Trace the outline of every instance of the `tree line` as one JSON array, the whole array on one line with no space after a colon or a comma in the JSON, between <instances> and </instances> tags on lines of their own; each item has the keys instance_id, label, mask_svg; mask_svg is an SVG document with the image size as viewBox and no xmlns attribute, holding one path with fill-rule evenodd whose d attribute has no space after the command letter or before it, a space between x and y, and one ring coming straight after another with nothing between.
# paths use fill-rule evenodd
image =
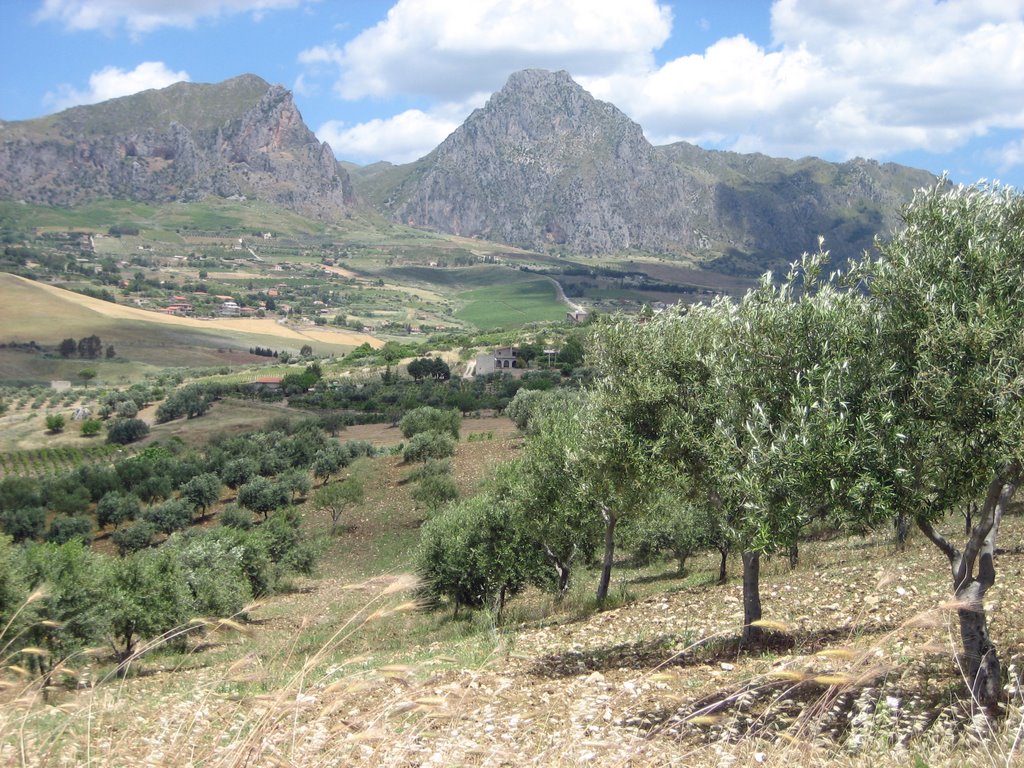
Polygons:
<instances>
[{"instance_id":1,"label":"tree line","mask_svg":"<svg viewBox=\"0 0 1024 768\"><path fill-rule=\"evenodd\" d=\"M983 599L996 580L996 540L1002 518L1024 474L1024 280L1024 196L996 185L956 188L941 184L918 193L903 213L903 225L877 252L827 276L828 252L804 255L778 283L768 275L739 301L724 298L663 313L641 325L626 317L604 318L593 327L587 355L596 381L577 395L517 396L508 410L526 426L529 435L521 456L498 472L482 495L451 505L424 525L419 567L431 594L461 606L498 602L531 581L564 591L577 562L599 561L597 600L606 600L616 547L625 528L648 548L672 549L681 563L693 549L716 547L723 553L741 553L745 643L756 643L764 633L759 568L763 557L783 552L797 557L799 536L812 524L845 532L894 527L902 540L912 524L943 554L957 602L966 679L976 703L989 707L1000 699L1000 662L988 629ZM948 515L964 510L968 524L960 544L949 528Z\"/></svg>"}]
</instances>

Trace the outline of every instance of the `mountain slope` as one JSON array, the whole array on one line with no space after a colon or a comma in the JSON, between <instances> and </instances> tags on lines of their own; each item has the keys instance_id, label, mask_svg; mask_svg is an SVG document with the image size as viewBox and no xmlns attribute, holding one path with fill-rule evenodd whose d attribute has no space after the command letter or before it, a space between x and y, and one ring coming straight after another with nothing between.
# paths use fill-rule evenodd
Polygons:
<instances>
[{"instance_id":1,"label":"mountain slope","mask_svg":"<svg viewBox=\"0 0 1024 768\"><path fill-rule=\"evenodd\" d=\"M65 206L99 198L125 198L147 202L200 199L208 195L255 197L310 216L325 217L339 214L355 202L349 177L338 165L328 144L319 142L303 122L289 92L250 74L216 84L181 83L97 104L77 107L41 119L0 124L0 198Z\"/></svg>"},{"instance_id":2,"label":"mountain slope","mask_svg":"<svg viewBox=\"0 0 1024 768\"><path fill-rule=\"evenodd\" d=\"M368 195L400 222L467 236L477 236L527 248L562 246L573 251L600 253L630 250L691 254L716 259L719 266L734 271L759 271L763 265L790 260L802 251L815 248L820 233L837 256L855 256L871 244L873 236L893 226L899 203L907 201L915 188L935 182L928 172L860 160L837 164L811 158L798 161L704 150L684 143L655 148L644 138L641 128L612 105L596 100L563 72L528 70L511 75L506 85L429 155L410 165L390 168L363 181Z\"/></svg>"}]
</instances>

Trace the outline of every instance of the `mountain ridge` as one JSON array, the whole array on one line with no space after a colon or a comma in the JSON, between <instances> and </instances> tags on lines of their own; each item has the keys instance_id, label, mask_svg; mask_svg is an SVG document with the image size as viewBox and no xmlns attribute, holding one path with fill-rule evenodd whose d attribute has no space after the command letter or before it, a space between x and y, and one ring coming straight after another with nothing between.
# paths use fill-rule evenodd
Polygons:
<instances>
[{"instance_id":1,"label":"mountain ridge","mask_svg":"<svg viewBox=\"0 0 1024 768\"><path fill-rule=\"evenodd\" d=\"M898 223L898 211L918 187L933 185L937 177L925 171L860 158L836 164L815 158L793 160L705 149L683 142L655 147L646 138L641 127L613 105L596 99L564 72L531 69L513 73L503 87L430 153L409 164L374 163L363 167L337 161L328 143L320 143L304 122L288 90L250 74L213 84L182 83L26 121L0 123L0 197L65 207L103 197L153 202L199 200L208 195L257 198L326 222L370 206L397 222L450 234L487 239L526 249L586 254L643 253L692 258L716 270L751 276L788 263L799 253L816 248L821 235L837 260L858 256Z\"/></svg>"},{"instance_id":2,"label":"mountain ridge","mask_svg":"<svg viewBox=\"0 0 1024 768\"><path fill-rule=\"evenodd\" d=\"M867 160L832 163L814 158L791 160L708 150L684 143L654 146L645 139L641 127L612 105L595 99L564 72L526 70L512 75L506 85L433 151L412 164L390 168L361 183L395 221L466 236L496 239L522 248L561 248L586 253L638 251L706 257L731 271L757 273L767 264L786 263L800 252L815 248L820 234L839 257L855 257L872 245L873 237L895 226L900 205L910 199L914 189L935 183L936 177L928 172Z\"/></svg>"},{"instance_id":3,"label":"mountain ridge","mask_svg":"<svg viewBox=\"0 0 1024 768\"><path fill-rule=\"evenodd\" d=\"M92 105L80 106L38 119L0 124L0 197L63 207L103 197L121 197L146 202L189 201L212 195L223 197L256 197L320 219L339 215L356 203L349 175L338 164L329 145L318 141L303 121L289 91L278 85L271 85L254 75L244 75L216 84L180 83Z\"/></svg>"}]
</instances>

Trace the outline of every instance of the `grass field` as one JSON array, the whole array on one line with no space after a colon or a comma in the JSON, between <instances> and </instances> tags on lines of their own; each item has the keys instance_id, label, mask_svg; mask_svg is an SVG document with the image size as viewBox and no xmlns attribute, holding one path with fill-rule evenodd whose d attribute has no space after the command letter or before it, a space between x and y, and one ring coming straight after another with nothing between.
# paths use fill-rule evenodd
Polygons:
<instances>
[{"instance_id":1,"label":"grass field","mask_svg":"<svg viewBox=\"0 0 1024 768\"><path fill-rule=\"evenodd\" d=\"M470 323L482 330L519 326L533 322L563 320L568 306L559 301L554 283L547 278L535 277L530 279L466 291L458 294L458 299L466 304L454 314L457 319Z\"/></svg>"},{"instance_id":2,"label":"grass field","mask_svg":"<svg viewBox=\"0 0 1024 768\"><path fill-rule=\"evenodd\" d=\"M99 382L119 383L136 380L152 367L196 367L266 362L248 354L249 347L260 346L297 352L307 343L319 354L342 354L363 343L381 347L382 342L364 334L315 326L284 325L271 318L227 318L211 320L170 316L104 301L0 272L0 342L35 342L52 347L65 338L97 334L104 344L113 344L122 361L90 361L49 359L20 352L0 353L0 375L8 380L71 378L83 367L96 368ZM136 366L125 365L125 358Z\"/></svg>"}]
</instances>

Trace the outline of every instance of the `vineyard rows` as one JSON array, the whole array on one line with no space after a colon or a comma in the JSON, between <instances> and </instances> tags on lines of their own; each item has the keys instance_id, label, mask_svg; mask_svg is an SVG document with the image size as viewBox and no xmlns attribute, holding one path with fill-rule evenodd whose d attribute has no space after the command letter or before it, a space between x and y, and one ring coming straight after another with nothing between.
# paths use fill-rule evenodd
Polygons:
<instances>
[{"instance_id":1,"label":"vineyard rows","mask_svg":"<svg viewBox=\"0 0 1024 768\"><path fill-rule=\"evenodd\" d=\"M38 477L69 472L84 464L109 463L135 453L133 448L110 444L83 447L65 446L21 450L0 454L0 478L8 476L27 476Z\"/></svg>"}]
</instances>

